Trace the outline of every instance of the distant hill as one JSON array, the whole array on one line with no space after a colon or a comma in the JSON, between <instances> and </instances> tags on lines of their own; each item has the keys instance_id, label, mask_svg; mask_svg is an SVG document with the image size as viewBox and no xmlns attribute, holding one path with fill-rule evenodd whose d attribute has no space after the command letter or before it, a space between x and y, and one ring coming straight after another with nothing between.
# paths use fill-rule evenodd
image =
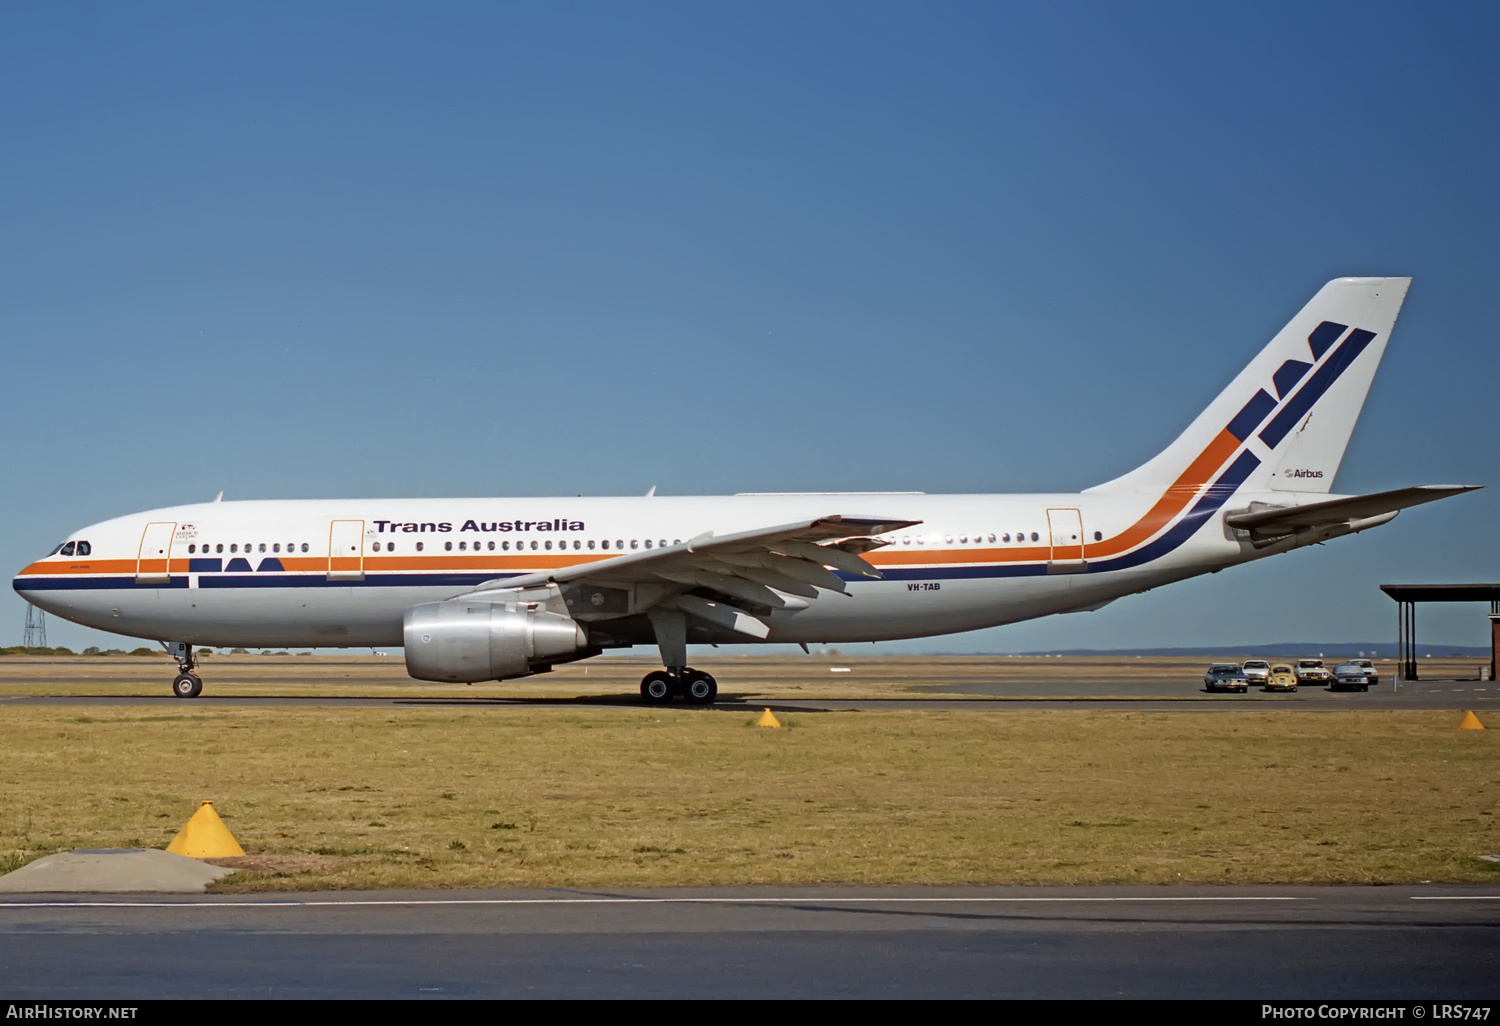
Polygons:
<instances>
[{"instance_id":1,"label":"distant hill","mask_svg":"<svg viewBox=\"0 0 1500 1026\"><path fill-rule=\"evenodd\" d=\"M1199 656L1215 658L1228 658L1234 656L1269 657L1294 657L1323 655L1330 658L1346 658L1358 656L1395 658L1397 654L1396 644L1388 641L1380 643L1366 642L1295 642L1249 645L1204 646L1172 648L1096 649L1073 649L1024 652L1019 655L1110 656ZM1489 647L1439 644L1425 645L1419 640L1418 657L1481 657L1486 659L1491 655Z\"/></svg>"}]
</instances>

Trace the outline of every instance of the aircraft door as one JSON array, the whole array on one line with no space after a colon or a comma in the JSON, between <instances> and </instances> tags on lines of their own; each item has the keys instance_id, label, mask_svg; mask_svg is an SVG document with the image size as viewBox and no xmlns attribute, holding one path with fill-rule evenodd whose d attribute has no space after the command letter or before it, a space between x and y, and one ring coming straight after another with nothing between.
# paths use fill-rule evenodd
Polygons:
<instances>
[{"instance_id":1,"label":"aircraft door","mask_svg":"<svg viewBox=\"0 0 1500 1026\"><path fill-rule=\"evenodd\" d=\"M1051 550L1049 572L1068 572L1084 569L1084 538L1080 509L1047 509L1047 516L1050 534Z\"/></svg>"},{"instance_id":2,"label":"aircraft door","mask_svg":"<svg viewBox=\"0 0 1500 1026\"><path fill-rule=\"evenodd\" d=\"M169 580L171 548L177 526L175 522L149 523L145 528L139 550L136 579L138 583L163 583Z\"/></svg>"},{"instance_id":3,"label":"aircraft door","mask_svg":"<svg viewBox=\"0 0 1500 1026\"><path fill-rule=\"evenodd\" d=\"M363 576L362 562L364 538L364 520L335 520L331 522L330 536L328 580L361 580Z\"/></svg>"}]
</instances>

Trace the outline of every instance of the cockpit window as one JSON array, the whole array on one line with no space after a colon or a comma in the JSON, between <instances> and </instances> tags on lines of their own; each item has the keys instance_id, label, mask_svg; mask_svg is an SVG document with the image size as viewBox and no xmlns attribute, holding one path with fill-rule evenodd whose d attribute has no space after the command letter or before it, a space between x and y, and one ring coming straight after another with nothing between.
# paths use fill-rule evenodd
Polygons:
<instances>
[{"instance_id":1,"label":"cockpit window","mask_svg":"<svg viewBox=\"0 0 1500 1026\"><path fill-rule=\"evenodd\" d=\"M91 554L91 546L89 542L85 540L77 541L76 555L81 556L87 556Z\"/></svg>"},{"instance_id":2,"label":"cockpit window","mask_svg":"<svg viewBox=\"0 0 1500 1026\"><path fill-rule=\"evenodd\" d=\"M60 553L62 545L60 544L56 546L48 554L49 557Z\"/></svg>"},{"instance_id":3,"label":"cockpit window","mask_svg":"<svg viewBox=\"0 0 1500 1026\"><path fill-rule=\"evenodd\" d=\"M75 543L70 541L63 545L60 554L66 556L70 556L74 555L75 547Z\"/></svg>"}]
</instances>

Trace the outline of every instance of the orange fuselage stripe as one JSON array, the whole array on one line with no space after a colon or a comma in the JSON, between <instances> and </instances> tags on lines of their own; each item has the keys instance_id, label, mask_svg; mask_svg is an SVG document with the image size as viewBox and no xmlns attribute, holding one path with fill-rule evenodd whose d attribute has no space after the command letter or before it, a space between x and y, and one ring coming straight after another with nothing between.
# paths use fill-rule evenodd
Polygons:
<instances>
[{"instance_id":1,"label":"orange fuselage stripe","mask_svg":"<svg viewBox=\"0 0 1500 1026\"><path fill-rule=\"evenodd\" d=\"M1018 563L1079 558L1095 559L1120 554L1150 539L1177 517L1239 448L1241 443L1226 429L1218 435L1142 517L1123 532L1098 542L1087 542L1081 551L1075 546L1060 547L1055 554L1049 545L962 549L876 550L864 556L874 566ZM440 553L390 556L365 553L362 568L368 572L543 572L616 558L617 553L583 552L531 553L513 555ZM71 562L38 561L21 570L18 576L117 575L137 573L137 559L97 559ZM216 554L208 557L173 555L171 568L174 575L186 574L189 558L247 559L254 567L264 558L277 558L287 572L322 573L330 569L327 556L228 555ZM338 558L334 569L357 569L359 559ZM152 569L158 569L163 560L151 560Z\"/></svg>"}]
</instances>

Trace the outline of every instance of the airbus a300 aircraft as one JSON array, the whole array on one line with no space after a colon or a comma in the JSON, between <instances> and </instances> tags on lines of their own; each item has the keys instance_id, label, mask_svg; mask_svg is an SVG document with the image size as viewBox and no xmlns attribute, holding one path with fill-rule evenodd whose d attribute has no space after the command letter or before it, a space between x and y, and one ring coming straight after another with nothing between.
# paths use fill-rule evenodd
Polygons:
<instances>
[{"instance_id":1,"label":"airbus a300 aircraft","mask_svg":"<svg viewBox=\"0 0 1500 1026\"><path fill-rule=\"evenodd\" d=\"M201 694L193 646L403 646L408 672L421 680L467 682L519 678L614 648L656 643L665 667L641 681L644 700L711 703L718 692L712 676L686 666L689 643L834 643L914 638L984 628L1057 613L1097 609L1121 596L1385 524L1402 508L1470 490L1470 486L1424 486L1353 497L1328 494L1410 282L1408 278L1347 278L1329 282L1172 444L1142 467L1077 494L945 495L894 493L751 494L722 497L398 499L217 502L159 509L88 526L18 574L13 586L30 603L77 623L165 643L180 665L173 692L185 698Z\"/></svg>"}]
</instances>

